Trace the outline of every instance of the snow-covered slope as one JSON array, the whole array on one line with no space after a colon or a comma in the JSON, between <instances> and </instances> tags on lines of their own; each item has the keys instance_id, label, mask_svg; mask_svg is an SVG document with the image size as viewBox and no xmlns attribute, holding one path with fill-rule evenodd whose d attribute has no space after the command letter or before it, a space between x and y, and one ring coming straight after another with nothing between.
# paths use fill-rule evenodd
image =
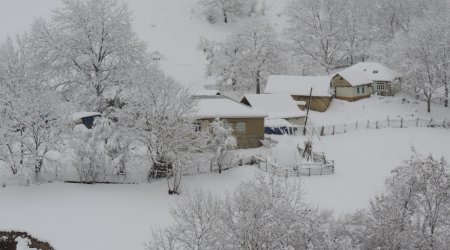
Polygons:
<instances>
[{"instance_id":1,"label":"snow-covered slope","mask_svg":"<svg viewBox=\"0 0 450 250\"><path fill-rule=\"evenodd\" d=\"M202 6L198 5L198 0L129 0L129 6L133 13L134 29L140 38L147 43L149 52L158 51L163 55L160 64L165 71L183 84L190 87L194 90L202 89L204 85L213 83L214 79L205 79L204 72L206 60L201 52L197 50L198 44L201 37L220 41L239 26L239 22L232 22L228 24L219 21L215 24L208 23L202 13ZM60 0L0 0L0 42L8 36L13 36L18 32L26 31L36 17L48 17L54 9L60 5ZM284 26L284 21L282 13L286 0L280 0L274 1L266 0L267 10L266 14L280 31Z\"/></svg>"}]
</instances>

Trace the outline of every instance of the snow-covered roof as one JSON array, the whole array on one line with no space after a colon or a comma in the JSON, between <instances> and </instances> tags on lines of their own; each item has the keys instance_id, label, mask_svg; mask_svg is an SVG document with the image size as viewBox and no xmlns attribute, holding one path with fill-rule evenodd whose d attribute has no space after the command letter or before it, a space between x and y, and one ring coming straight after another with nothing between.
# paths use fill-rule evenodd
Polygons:
<instances>
[{"instance_id":1,"label":"snow-covered roof","mask_svg":"<svg viewBox=\"0 0 450 250\"><path fill-rule=\"evenodd\" d=\"M383 65L379 63L375 62L361 62L349 67L343 71L339 72L339 74L346 71L353 72L360 72L364 74L367 78L371 80L371 82L376 81L393 81L401 76L398 72L394 71Z\"/></svg>"},{"instance_id":2,"label":"snow-covered roof","mask_svg":"<svg viewBox=\"0 0 450 250\"><path fill-rule=\"evenodd\" d=\"M263 111L267 113L269 119L288 118L304 117L306 114L304 111L300 110L296 103L289 94L279 93L281 94L248 94L243 97L241 102L247 104L256 109Z\"/></svg>"},{"instance_id":3,"label":"snow-covered roof","mask_svg":"<svg viewBox=\"0 0 450 250\"><path fill-rule=\"evenodd\" d=\"M209 90L203 89L205 90L200 90L195 93L196 96L204 96L217 95L221 95L220 91L216 90Z\"/></svg>"},{"instance_id":4,"label":"snow-covered roof","mask_svg":"<svg viewBox=\"0 0 450 250\"><path fill-rule=\"evenodd\" d=\"M349 68L338 73L338 75L339 75L345 79L351 86L357 86L364 85L372 83L372 80L368 78L365 74L359 71L352 70Z\"/></svg>"},{"instance_id":5,"label":"snow-covered roof","mask_svg":"<svg viewBox=\"0 0 450 250\"><path fill-rule=\"evenodd\" d=\"M330 92L330 88L331 76L303 76L281 75L271 75L269 77L265 91L265 93L286 93L292 95L309 96L311 87L313 89L312 96L331 96Z\"/></svg>"},{"instance_id":6,"label":"snow-covered roof","mask_svg":"<svg viewBox=\"0 0 450 250\"><path fill-rule=\"evenodd\" d=\"M72 120L76 122L77 121L78 121L82 118L96 116L101 116L102 114L98 112L76 112L71 115Z\"/></svg>"},{"instance_id":7,"label":"snow-covered roof","mask_svg":"<svg viewBox=\"0 0 450 250\"><path fill-rule=\"evenodd\" d=\"M197 119L226 118L262 118L267 116L266 112L262 112L233 100L228 97L220 95L214 96L194 96L197 102L195 115Z\"/></svg>"},{"instance_id":8,"label":"snow-covered roof","mask_svg":"<svg viewBox=\"0 0 450 250\"><path fill-rule=\"evenodd\" d=\"M284 119L269 119L267 118L266 117L264 126L267 127L271 128L284 127L298 127L298 125L295 125L289 122Z\"/></svg>"}]
</instances>

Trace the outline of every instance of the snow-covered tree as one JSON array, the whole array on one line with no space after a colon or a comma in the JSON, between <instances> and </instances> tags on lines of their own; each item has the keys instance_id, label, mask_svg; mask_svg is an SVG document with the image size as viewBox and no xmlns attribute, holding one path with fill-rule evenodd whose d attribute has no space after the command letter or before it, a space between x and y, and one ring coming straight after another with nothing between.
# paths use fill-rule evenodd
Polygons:
<instances>
[{"instance_id":1,"label":"snow-covered tree","mask_svg":"<svg viewBox=\"0 0 450 250\"><path fill-rule=\"evenodd\" d=\"M371 41L373 36L371 33L372 29L370 25L369 14L369 10L367 9L371 7L366 5L367 1L355 0L346 0L345 3L345 14L342 21L343 27L342 31L344 43L343 46L343 52L344 56L348 58L348 61L351 65L358 62L358 56L360 60L362 58L367 56Z\"/></svg>"},{"instance_id":2,"label":"snow-covered tree","mask_svg":"<svg viewBox=\"0 0 450 250\"><path fill-rule=\"evenodd\" d=\"M189 90L173 80L167 77L159 70L155 68L150 68L138 77L135 83L135 87L127 91L125 99L126 104L121 113L120 118L126 125L130 129L132 137L144 144L148 151L151 163L147 178L164 177L168 177L169 193L177 193L183 169L186 167L186 159L191 153L200 151L206 149L206 138L202 132L198 133L194 131L194 117L195 101L190 95Z\"/></svg>"},{"instance_id":3,"label":"snow-covered tree","mask_svg":"<svg viewBox=\"0 0 450 250\"><path fill-rule=\"evenodd\" d=\"M240 17L249 16L257 12L258 0L200 0L199 3L204 6L206 15L209 22L214 23L218 16L222 16L224 23L228 23L231 19Z\"/></svg>"},{"instance_id":4,"label":"snow-covered tree","mask_svg":"<svg viewBox=\"0 0 450 250\"><path fill-rule=\"evenodd\" d=\"M36 178L45 166L48 151L57 149L62 138L61 134L66 126L63 118L65 105L60 99L57 93L42 83L40 72L36 71L31 62L30 55L29 41L26 35L20 36L15 40L8 39L5 44L0 45L0 130L1 134L0 151L0 158L8 163L14 175L21 171L25 174L33 173Z\"/></svg>"},{"instance_id":5,"label":"snow-covered tree","mask_svg":"<svg viewBox=\"0 0 450 250\"><path fill-rule=\"evenodd\" d=\"M199 48L205 53L208 63L206 75L214 77L218 79L220 84L230 87L235 90L237 89L256 90L256 93L261 93L261 88L268 76L268 75L280 72L283 67L279 49L279 45L278 36L276 32L266 19L259 17L252 17L242 23L241 28L232 34L223 42L213 42L203 39L200 44Z\"/></svg>"},{"instance_id":6,"label":"snow-covered tree","mask_svg":"<svg viewBox=\"0 0 450 250\"><path fill-rule=\"evenodd\" d=\"M366 248L397 249L441 249L445 248L449 234L449 223L448 214L450 210L450 167L444 159L436 160L431 156L426 158L416 155L394 170L392 176L386 180L386 193L377 197L371 204L366 232Z\"/></svg>"},{"instance_id":7,"label":"snow-covered tree","mask_svg":"<svg viewBox=\"0 0 450 250\"><path fill-rule=\"evenodd\" d=\"M286 30L286 36L292 43L293 50L299 55L305 54L322 66L328 74L336 61L344 56L343 50L345 45L344 22L346 17L344 0L293 0L288 3L287 11L288 15L288 27Z\"/></svg>"},{"instance_id":8,"label":"snow-covered tree","mask_svg":"<svg viewBox=\"0 0 450 250\"><path fill-rule=\"evenodd\" d=\"M206 193L197 189L193 194L185 194L176 202L176 206L170 210L175 223L169 227L164 229L154 230L152 240L146 244L149 250L188 249L221 249L226 247L221 245L220 238L222 237L222 233L219 228L219 223L221 208L221 201L210 193Z\"/></svg>"},{"instance_id":9,"label":"snow-covered tree","mask_svg":"<svg viewBox=\"0 0 450 250\"><path fill-rule=\"evenodd\" d=\"M417 96L421 95L427 102L427 111L431 113L431 103L435 97L441 97L444 91L447 99L448 93L448 75L450 71L450 50L449 46L450 40L450 36L448 20L448 13L444 11L441 15L436 12L431 16L413 21L414 28L398 37L396 43L405 59L405 63L408 70L406 82L408 91Z\"/></svg>"},{"instance_id":10,"label":"snow-covered tree","mask_svg":"<svg viewBox=\"0 0 450 250\"><path fill-rule=\"evenodd\" d=\"M109 118L96 118L92 129L75 130L72 141L73 153L73 164L79 173L80 182L85 183L95 183L102 180L105 181L108 176L113 176L126 175L127 169L126 163L129 156L129 147L130 141L118 127L118 123Z\"/></svg>"},{"instance_id":11,"label":"snow-covered tree","mask_svg":"<svg viewBox=\"0 0 450 250\"><path fill-rule=\"evenodd\" d=\"M301 189L298 183L294 183L271 176L257 176L254 180L244 183L222 201L198 191L194 196L190 196L182 199L172 213L176 222L171 226L154 232L149 249L176 249L180 248L193 249L349 249L348 237L336 234L330 229L332 221L329 217L321 214L305 205L302 200Z\"/></svg>"},{"instance_id":12,"label":"snow-covered tree","mask_svg":"<svg viewBox=\"0 0 450 250\"><path fill-rule=\"evenodd\" d=\"M217 118L211 123L211 146L214 153L214 157L213 157L212 161L216 162L219 168L218 170L220 174L224 166L230 164L229 159L231 155L229 150L236 148L236 139L232 134L233 130L231 126L225 121Z\"/></svg>"},{"instance_id":13,"label":"snow-covered tree","mask_svg":"<svg viewBox=\"0 0 450 250\"><path fill-rule=\"evenodd\" d=\"M98 111L103 111L109 106L116 106L121 103L117 99L118 95L123 88L130 85L133 69L142 64L144 57L145 47L143 43L137 39L136 34L132 31L130 12L126 4L118 0L101 0L97 1L81 0L63 0L61 8L54 11L51 20L38 19L34 24L32 29L33 41L33 52L37 64L44 65L47 69L46 73L52 84L58 87L69 101L77 102L87 110Z\"/></svg>"}]
</instances>

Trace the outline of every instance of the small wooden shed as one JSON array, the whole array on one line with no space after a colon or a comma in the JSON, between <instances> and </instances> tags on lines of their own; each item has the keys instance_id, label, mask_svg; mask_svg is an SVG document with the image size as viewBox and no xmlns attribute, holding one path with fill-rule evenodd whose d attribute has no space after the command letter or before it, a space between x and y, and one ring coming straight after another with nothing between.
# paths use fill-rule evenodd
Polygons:
<instances>
[{"instance_id":1,"label":"small wooden shed","mask_svg":"<svg viewBox=\"0 0 450 250\"><path fill-rule=\"evenodd\" d=\"M306 102L306 105L298 105L302 109L310 105L311 110L322 112L325 112L328 108L331 102L332 96L330 90L331 76L304 76L282 75L271 75L269 77L265 92L267 94L283 93L291 95L295 101ZM311 103L309 103L309 98L311 89L312 87L312 92Z\"/></svg>"}]
</instances>

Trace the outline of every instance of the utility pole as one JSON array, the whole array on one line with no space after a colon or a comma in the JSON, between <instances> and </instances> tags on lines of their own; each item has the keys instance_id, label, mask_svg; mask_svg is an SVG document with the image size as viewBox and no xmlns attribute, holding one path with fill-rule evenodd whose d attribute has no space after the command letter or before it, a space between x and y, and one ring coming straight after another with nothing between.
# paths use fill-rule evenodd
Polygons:
<instances>
[{"instance_id":1,"label":"utility pole","mask_svg":"<svg viewBox=\"0 0 450 250\"><path fill-rule=\"evenodd\" d=\"M307 112L305 120L304 128L303 133L303 135L306 135L306 128L308 120L310 108L311 105L312 93L313 88L311 87L310 91L309 100L307 104Z\"/></svg>"}]
</instances>

